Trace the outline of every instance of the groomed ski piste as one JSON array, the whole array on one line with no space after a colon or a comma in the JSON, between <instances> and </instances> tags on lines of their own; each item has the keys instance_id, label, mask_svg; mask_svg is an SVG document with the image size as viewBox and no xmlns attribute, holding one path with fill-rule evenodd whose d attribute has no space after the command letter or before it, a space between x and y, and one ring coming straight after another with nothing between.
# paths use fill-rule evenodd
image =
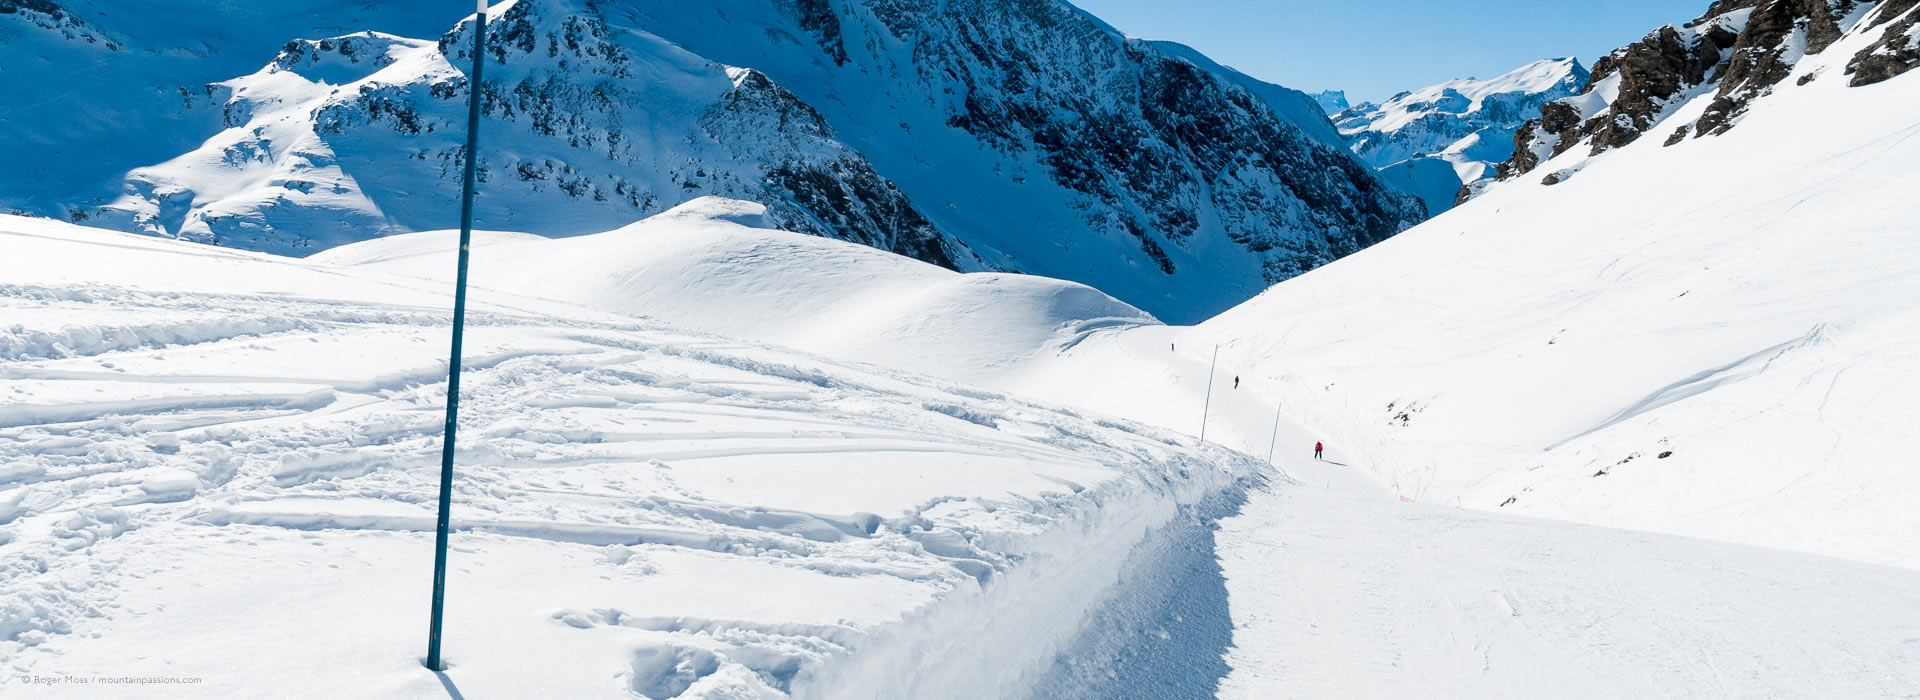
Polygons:
<instances>
[{"instance_id":1,"label":"groomed ski piste","mask_svg":"<svg viewBox=\"0 0 1920 700\"><path fill-rule=\"evenodd\" d=\"M1172 327L1084 285L1016 275L961 275L850 244L769 230L758 204L706 198L614 232L557 240L493 231L477 236L455 488L445 674L423 669L454 235L410 233L292 259L0 215L0 676L7 697L352 698L1864 698L1920 696L1920 557L1908 398L1920 390L1920 281L1911 193L1920 190L1920 73L1846 89L1838 66L1870 37L1852 36L1804 61L1731 132L1667 147L1654 137L1590 160L1575 152L1540 167L1563 183L1514 182L1378 246L1299 278L1198 327ZM1710 94L1668 112L1690 120Z\"/></svg>"}]
</instances>

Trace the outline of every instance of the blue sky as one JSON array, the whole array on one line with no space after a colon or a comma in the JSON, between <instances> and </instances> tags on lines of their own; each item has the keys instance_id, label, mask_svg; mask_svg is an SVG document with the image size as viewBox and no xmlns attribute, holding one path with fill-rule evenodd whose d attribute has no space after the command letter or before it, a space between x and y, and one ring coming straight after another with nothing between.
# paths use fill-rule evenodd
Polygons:
<instances>
[{"instance_id":1,"label":"blue sky","mask_svg":"<svg viewBox=\"0 0 1920 700\"><path fill-rule=\"evenodd\" d=\"M1344 88L1353 101L1384 99L1402 90L1414 89L1458 77L1492 77L1534 60L1573 55L1586 65L1613 49L1636 40L1663 24L1689 21L1705 11L1708 0L1299 0L1068 0L1130 35L1186 43L1220 62L1258 78L1308 92Z\"/></svg>"}]
</instances>

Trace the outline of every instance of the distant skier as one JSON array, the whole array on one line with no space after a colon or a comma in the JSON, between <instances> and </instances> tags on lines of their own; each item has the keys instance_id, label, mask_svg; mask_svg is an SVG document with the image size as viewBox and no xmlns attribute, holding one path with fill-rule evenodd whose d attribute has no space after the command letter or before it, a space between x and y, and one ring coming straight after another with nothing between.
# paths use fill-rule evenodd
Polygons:
<instances>
[{"instance_id":1,"label":"distant skier","mask_svg":"<svg viewBox=\"0 0 1920 700\"><path fill-rule=\"evenodd\" d=\"M1314 447L1314 457L1317 461L1323 459L1323 444L1317 441Z\"/></svg>"},{"instance_id":2,"label":"distant skier","mask_svg":"<svg viewBox=\"0 0 1920 700\"><path fill-rule=\"evenodd\" d=\"M1170 351L1175 351L1175 343L1170 343Z\"/></svg>"},{"instance_id":3,"label":"distant skier","mask_svg":"<svg viewBox=\"0 0 1920 700\"><path fill-rule=\"evenodd\" d=\"M1238 376L1235 375L1233 388L1237 390L1240 383L1240 380Z\"/></svg>"}]
</instances>

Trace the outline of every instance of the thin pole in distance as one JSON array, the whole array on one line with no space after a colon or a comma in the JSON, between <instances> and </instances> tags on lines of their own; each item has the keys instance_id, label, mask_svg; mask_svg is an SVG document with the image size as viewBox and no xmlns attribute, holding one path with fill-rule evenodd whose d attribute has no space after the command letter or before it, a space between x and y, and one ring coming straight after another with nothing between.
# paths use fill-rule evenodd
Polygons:
<instances>
[{"instance_id":1,"label":"thin pole in distance","mask_svg":"<svg viewBox=\"0 0 1920 700\"><path fill-rule=\"evenodd\" d=\"M1203 412L1202 425L1200 433L1200 439L1203 443L1206 439L1207 422L1210 409L1210 396L1213 382L1219 347L1216 343L1210 364L1209 377L1206 390L1205 398L1203 402Z\"/></svg>"},{"instance_id":2,"label":"thin pole in distance","mask_svg":"<svg viewBox=\"0 0 1920 700\"><path fill-rule=\"evenodd\" d=\"M1267 460L1271 466L1274 466L1273 459L1274 450L1277 443L1277 429L1281 414L1281 405L1276 401L1275 415L1270 440L1269 453Z\"/></svg>"},{"instance_id":3,"label":"thin pole in distance","mask_svg":"<svg viewBox=\"0 0 1920 700\"><path fill-rule=\"evenodd\" d=\"M450 356L446 414L439 489L435 561L426 667L434 671L444 671L441 654L445 580L446 574L459 390L470 245L473 217L480 108L481 74L483 63L487 0L476 0L472 68L469 75L469 103L458 257Z\"/></svg>"}]
</instances>

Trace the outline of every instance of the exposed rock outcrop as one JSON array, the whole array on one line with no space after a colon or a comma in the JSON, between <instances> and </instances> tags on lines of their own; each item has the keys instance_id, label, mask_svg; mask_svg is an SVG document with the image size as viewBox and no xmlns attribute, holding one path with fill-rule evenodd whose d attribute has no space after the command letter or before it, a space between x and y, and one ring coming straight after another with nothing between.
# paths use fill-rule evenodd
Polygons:
<instances>
[{"instance_id":1,"label":"exposed rock outcrop","mask_svg":"<svg viewBox=\"0 0 1920 700\"><path fill-rule=\"evenodd\" d=\"M1902 74L1920 65L1920 0L1885 0L1877 9L1868 30L1886 25L1886 29L1875 42L1857 53L1846 69L1851 76L1850 85L1856 87L1875 84Z\"/></svg>"}]
</instances>

